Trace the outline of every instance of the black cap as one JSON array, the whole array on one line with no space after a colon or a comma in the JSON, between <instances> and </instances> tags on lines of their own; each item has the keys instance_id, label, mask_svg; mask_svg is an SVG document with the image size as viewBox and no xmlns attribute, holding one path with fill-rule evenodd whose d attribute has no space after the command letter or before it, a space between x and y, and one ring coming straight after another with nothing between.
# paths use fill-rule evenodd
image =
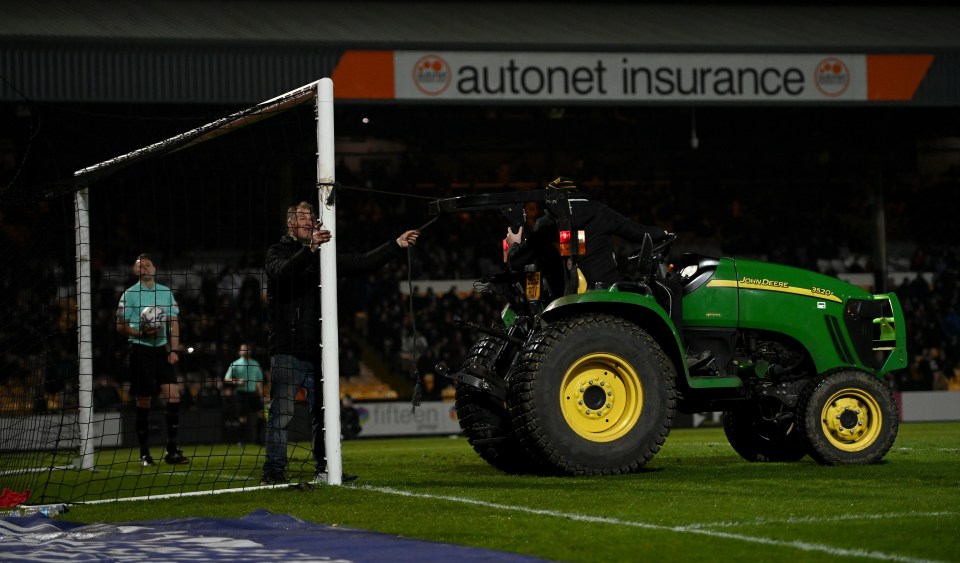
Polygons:
<instances>
[{"instance_id":1,"label":"black cap","mask_svg":"<svg viewBox=\"0 0 960 563\"><path fill-rule=\"evenodd\" d=\"M566 177L560 176L548 184L547 183L546 189L551 189L556 190L567 189L576 190L577 187L573 181Z\"/></svg>"}]
</instances>

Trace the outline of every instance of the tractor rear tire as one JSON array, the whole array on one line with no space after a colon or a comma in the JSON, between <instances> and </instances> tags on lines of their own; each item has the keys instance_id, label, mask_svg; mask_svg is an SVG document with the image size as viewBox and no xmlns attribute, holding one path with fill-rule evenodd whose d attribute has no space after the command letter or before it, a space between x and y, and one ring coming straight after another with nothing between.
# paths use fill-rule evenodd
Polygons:
<instances>
[{"instance_id":1,"label":"tractor rear tire","mask_svg":"<svg viewBox=\"0 0 960 563\"><path fill-rule=\"evenodd\" d=\"M568 318L545 327L524 347L508 387L508 401L513 427L524 447L541 463L559 474L576 475L602 475L631 473L640 470L660 449L669 434L676 406L675 368L657 343L648 333L629 321L610 315L590 314Z\"/></svg>"},{"instance_id":2,"label":"tractor rear tire","mask_svg":"<svg viewBox=\"0 0 960 563\"><path fill-rule=\"evenodd\" d=\"M509 414L504 402L477 388L463 383L458 383L456 387L455 404L459 424L472 448L486 461L494 467L506 473L517 474L535 471L536 465L524 449L511 427ZM488 381L498 379L501 386L503 378L496 373L497 354L501 341L490 337L482 337L472 347L465 360L461 369L466 374Z\"/></svg>"},{"instance_id":3,"label":"tractor rear tire","mask_svg":"<svg viewBox=\"0 0 960 563\"><path fill-rule=\"evenodd\" d=\"M744 459L751 462L796 462L806 456L805 444L802 433L796 423L796 417L791 412L782 422L777 422L771 417L765 417L760 403L754 403L746 407L723 412L723 428L731 447Z\"/></svg>"}]
</instances>

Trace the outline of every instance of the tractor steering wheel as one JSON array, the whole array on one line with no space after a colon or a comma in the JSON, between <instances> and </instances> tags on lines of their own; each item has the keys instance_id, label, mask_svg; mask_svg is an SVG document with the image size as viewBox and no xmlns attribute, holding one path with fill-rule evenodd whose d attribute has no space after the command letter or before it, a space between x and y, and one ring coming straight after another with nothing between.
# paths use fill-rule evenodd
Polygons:
<instances>
[{"instance_id":1,"label":"tractor steering wheel","mask_svg":"<svg viewBox=\"0 0 960 563\"><path fill-rule=\"evenodd\" d=\"M648 283L664 274L660 271L663 259L670 247L677 237L676 233L667 233L664 237L660 238L655 244L649 235L650 234L646 234L639 250L629 256L628 261L637 261L637 270L642 277L643 282Z\"/></svg>"},{"instance_id":2,"label":"tractor steering wheel","mask_svg":"<svg viewBox=\"0 0 960 563\"><path fill-rule=\"evenodd\" d=\"M659 255L669 248L677 238L677 233L666 233L665 236L652 243L652 246L647 250L644 246L627 257L629 261L638 261L648 250L650 257Z\"/></svg>"}]
</instances>

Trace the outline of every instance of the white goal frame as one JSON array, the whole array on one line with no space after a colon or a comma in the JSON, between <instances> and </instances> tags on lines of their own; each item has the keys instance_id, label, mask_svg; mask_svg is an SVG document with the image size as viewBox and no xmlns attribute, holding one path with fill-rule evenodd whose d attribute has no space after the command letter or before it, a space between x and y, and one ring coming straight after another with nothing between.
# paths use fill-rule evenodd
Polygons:
<instances>
[{"instance_id":1,"label":"white goal frame","mask_svg":"<svg viewBox=\"0 0 960 563\"><path fill-rule=\"evenodd\" d=\"M78 186L74 203L76 218L75 235L78 307L79 429L80 456L76 463L77 469L94 470L94 444L92 412L93 370L90 253L89 194L88 180L149 157L182 150L266 118L273 114L313 100L315 105L317 144L316 174L317 202L322 224L335 236L322 246L319 259L321 267L321 374L323 389L323 408L328 484L342 485L342 457L340 437L341 433L339 413L339 377L336 248L336 217L335 198L331 197L335 182L334 103L333 81L329 78L322 78L252 107L167 139L77 171L73 174Z\"/></svg>"}]
</instances>

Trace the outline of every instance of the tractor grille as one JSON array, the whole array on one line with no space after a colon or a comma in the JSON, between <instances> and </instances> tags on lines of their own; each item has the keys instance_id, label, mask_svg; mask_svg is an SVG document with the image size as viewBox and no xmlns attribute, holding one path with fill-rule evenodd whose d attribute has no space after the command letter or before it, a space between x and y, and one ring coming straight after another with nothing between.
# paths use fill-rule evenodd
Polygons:
<instances>
[{"instance_id":1,"label":"tractor grille","mask_svg":"<svg viewBox=\"0 0 960 563\"><path fill-rule=\"evenodd\" d=\"M892 308L889 300L864 300L852 299L847 302L844 314L844 323L856 354L864 365L877 369L881 367L895 346L895 329Z\"/></svg>"}]
</instances>

